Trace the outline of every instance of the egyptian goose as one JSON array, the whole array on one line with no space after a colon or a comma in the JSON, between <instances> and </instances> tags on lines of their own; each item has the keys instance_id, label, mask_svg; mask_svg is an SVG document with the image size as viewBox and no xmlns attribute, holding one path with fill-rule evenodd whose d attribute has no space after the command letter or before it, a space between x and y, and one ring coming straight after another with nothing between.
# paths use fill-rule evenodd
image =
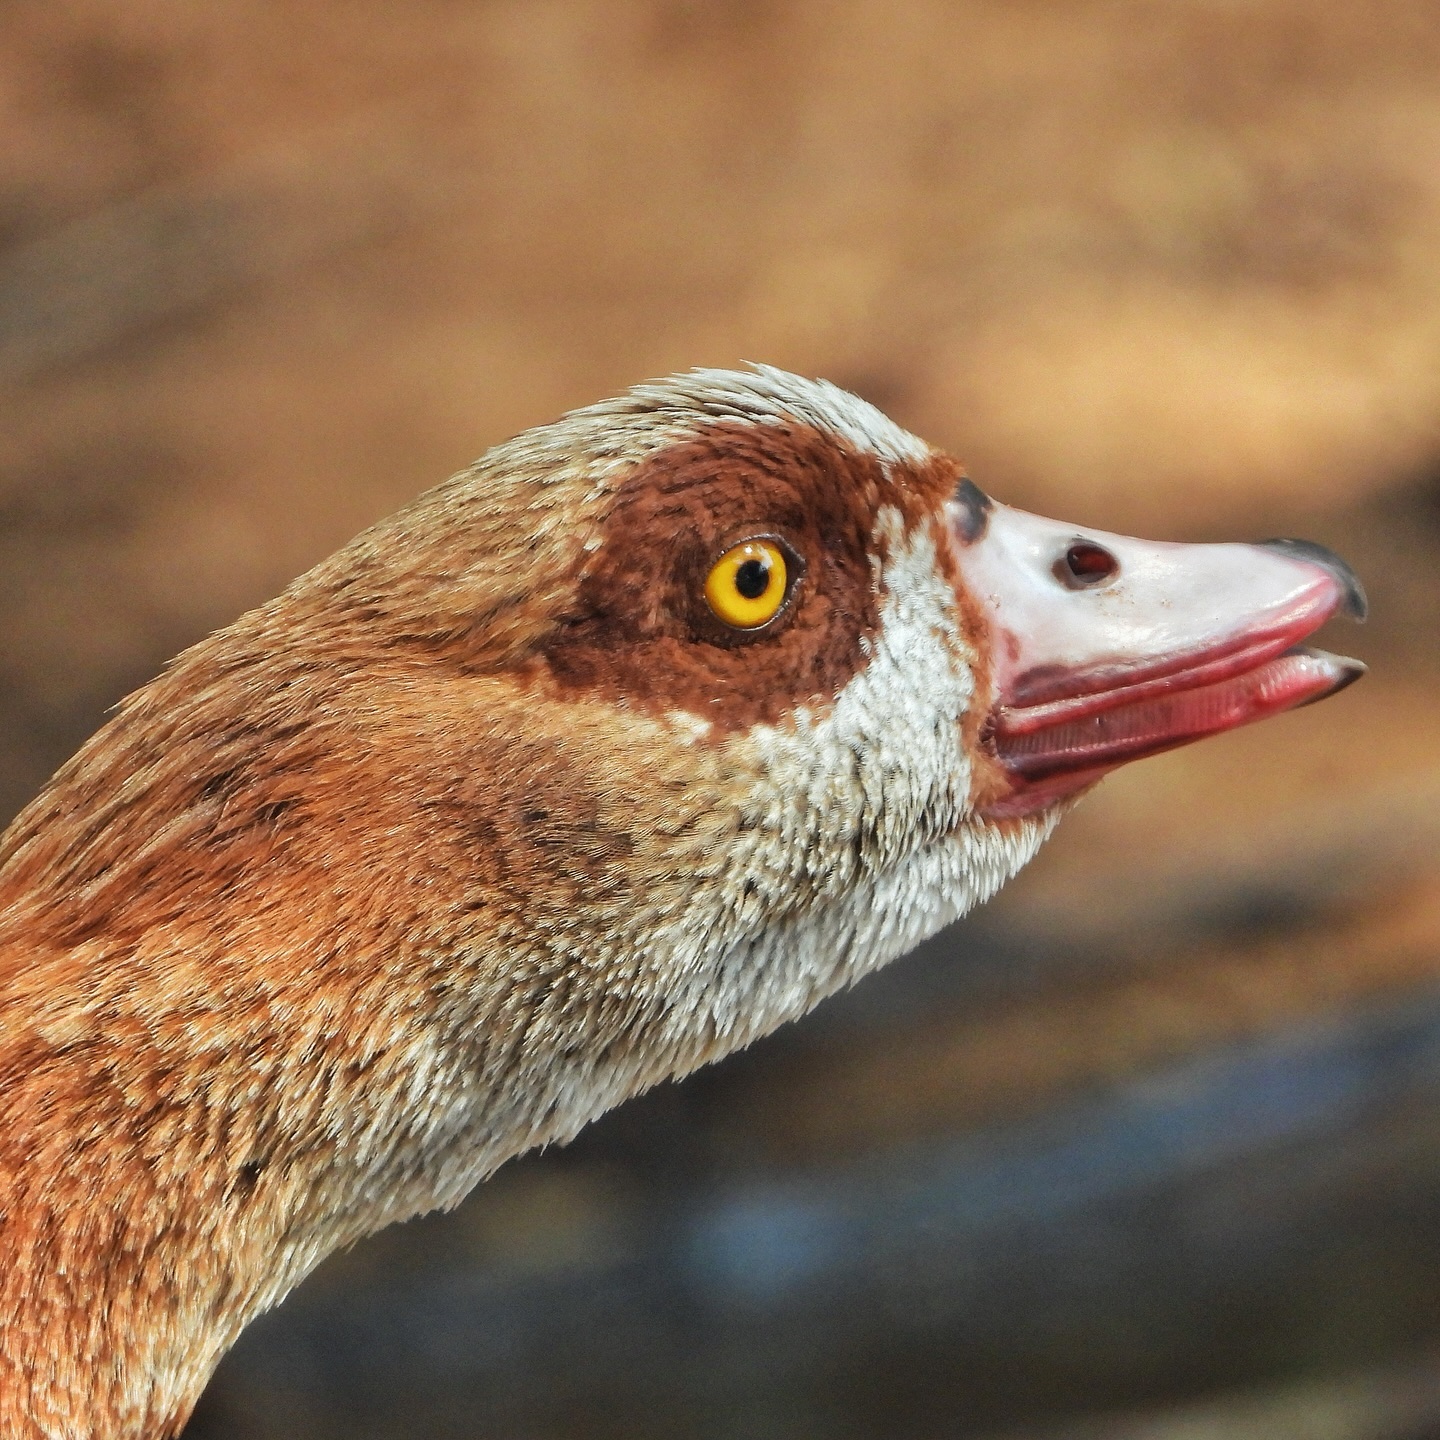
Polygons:
<instances>
[{"instance_id":1,"label":"egyptian goose","mask_svg":"<svg viewBox=\"0 0 1440 1440\"><path fill-rule=\"evenodd\" d=\"M508 1156L567 1137L625 1097L739 1048L913 946L993 892L1032 856L1069 802L1115 765L1330 694L1362 667L1297 645L1337 609L1362 614L1360 587L1336 556L1300 542L1195 546L1145 543L1043 519L991 502L950 459L834 386L759 368L692 373L637 388L504 443L180 658L129 699L11 826L0 845L0 1424L5 1438L174 1436L224 1349L331 1251L389 1222L455 1203Z\"/></svg>"}]
</instances>

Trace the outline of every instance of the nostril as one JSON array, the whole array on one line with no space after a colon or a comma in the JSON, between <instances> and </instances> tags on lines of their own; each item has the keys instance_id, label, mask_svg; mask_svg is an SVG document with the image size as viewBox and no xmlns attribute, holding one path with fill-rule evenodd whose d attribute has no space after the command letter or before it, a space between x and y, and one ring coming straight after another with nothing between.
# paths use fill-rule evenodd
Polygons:
<instances>
[{"instance_id":1,"label":"nostril","mask_svg":"<svg viewBox=\"0 0 1440 1440\"><path fill-rule=\"evenodd\" d=\"M1078 541L1070 546L1053 567L1058 579L1071 588L1088 588L1104 583L1118 573L1120 563L1112 553L1100 545L1087 541Z\"/></svg>"}]
</instances>

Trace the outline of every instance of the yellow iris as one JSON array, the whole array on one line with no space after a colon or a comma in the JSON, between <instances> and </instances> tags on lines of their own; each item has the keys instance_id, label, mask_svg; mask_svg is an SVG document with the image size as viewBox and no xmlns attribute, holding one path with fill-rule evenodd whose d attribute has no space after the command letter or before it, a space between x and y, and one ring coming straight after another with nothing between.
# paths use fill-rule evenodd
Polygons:
<instances>
[{"instance_id":1,"label":"yellow iris","mask_svg":"<svg viewBox=\"0 0 1440 1440\"><path fill-rule=\"evenodd\" d=\"M705 594L710 608L720 620L737 629L755 629L768 623L780 609L786 596L787 572L784 556L776 544L756 538L733 546L713 566L706 579Z\"/></svg>"}]
</instances>

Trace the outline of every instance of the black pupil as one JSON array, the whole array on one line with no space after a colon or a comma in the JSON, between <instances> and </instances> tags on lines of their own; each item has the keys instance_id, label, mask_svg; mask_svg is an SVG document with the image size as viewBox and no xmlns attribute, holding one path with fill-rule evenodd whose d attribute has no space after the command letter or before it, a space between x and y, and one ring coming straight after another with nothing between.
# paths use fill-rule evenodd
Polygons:
<instances>
[{"instance_id":1,"label":"black pupil","mask_svg":"<svg viewBox=\"0 0 1440 1440\"><path fill-rule=\"evenodd\" d=\"M770 580L770 567L764 560L752 558L744 561L738 568L735 574L735 588L742 597L751 600L759 599L768 588Z\"/></svg>"}]
</instances>

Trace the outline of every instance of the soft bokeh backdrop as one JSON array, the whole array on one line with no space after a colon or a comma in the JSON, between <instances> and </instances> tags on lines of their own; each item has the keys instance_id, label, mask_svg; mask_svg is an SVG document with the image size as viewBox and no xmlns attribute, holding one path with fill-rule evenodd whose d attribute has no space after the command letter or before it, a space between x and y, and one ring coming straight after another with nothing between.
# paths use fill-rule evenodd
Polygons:
<instances>
[{"instance_id":1,"label":"soft bokeh backdrop","mask_svg":"<svg viewBox=\"0 0 1440 1440\"><path fill-rule=\"evenodd\" d=\"M1105 528L1186 540L1300 533L1347 553L1371 588L1373 623L1328 639L1371 663L1371 677L1332 703L1121 772L1069 819L1042 859L987 912L755 1050L607 1117L571 1148L512 1165L455 1214L402 1227L330 1263L227 1359L189 1432L194 1440L609 1440L910 1440L1093 1437L1415 1440L1440 1434L1440 13L1430 0L422 0L7 0L0 25L0 809L12 814L126 690L375 518L522 427L658 372L758 358L850 385L957 455L1001 499Z\"/></svg>"}]
</instances>

